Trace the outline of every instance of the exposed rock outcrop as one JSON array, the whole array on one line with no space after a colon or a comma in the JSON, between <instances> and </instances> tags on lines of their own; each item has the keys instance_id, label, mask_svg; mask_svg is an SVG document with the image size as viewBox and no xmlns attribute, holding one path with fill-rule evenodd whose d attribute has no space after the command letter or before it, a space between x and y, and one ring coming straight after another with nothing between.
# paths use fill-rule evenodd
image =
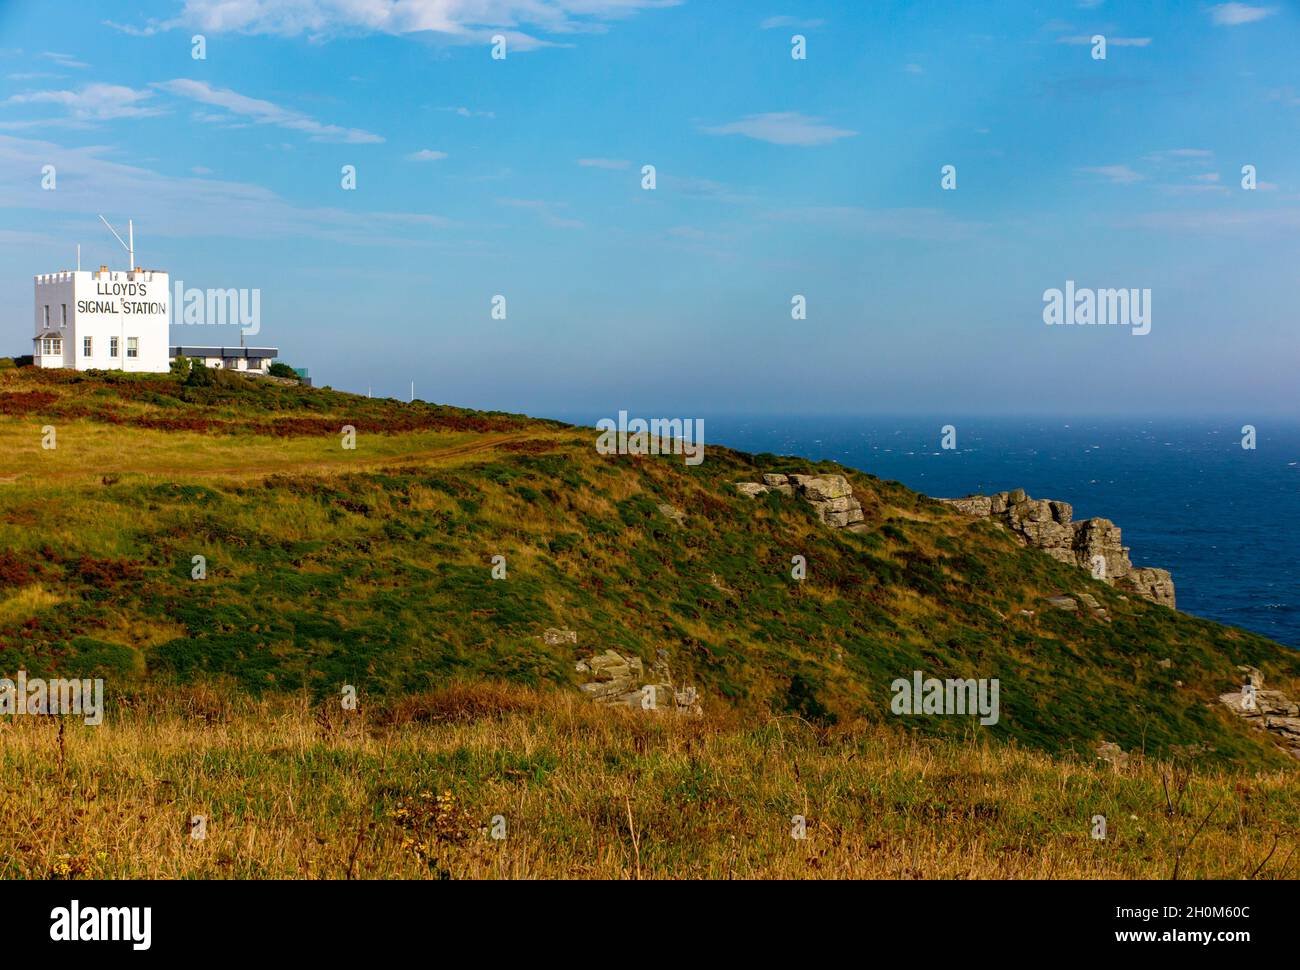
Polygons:
<instances>
[{"instance_id":1,"label":"exposed rock outcrop","mask_svg":"<svg viewBox=\"0 0 1300 970\"><path fill-rule=\"evenodd\" d=\"M846 478L840 475L827 475L817 476L793 474L765 474L763 483L742 482L735 486L742 495L754 498L772 491L789 496L797 496L809 502L821 522L832 528L844 528L853 531L865 531L863 509Z\"/></svg>"},{"instance_id":2,"label":"exposed rock outcrop","mask_svg":"<svg viewBox=\"0 0 1300 970\"><path fill-rule=\"evenodd\" d=\"M579 686L582 693L598 703L693 715L703 714L694 687L678 688L674 683L665 650L660 650L647 679L642 660L638 657L622 655L612 649L577 662L575 666L576 673L594 678Z\"/></svg>"},{"instance_id":3,"label":"exposed rock outcrop","mask_svg":"<svg viewBox=\"0 0 1300 970\"><path fill-rule=\"evenodd\" d=\"M1074 521L1072 505L1064 502L1029 498L1023 488L990 496L976 495L963 498L938 500L970 515L990 519L1003 525L1027 545L1045 552L1058 560L1086 569L1097 579L1161 605L1175 608L1175 592L1171 574L1163 569L1134 567L1129 557L1129 549L1122 544L1121 529L1108 519L1096 518Z\"/></svg>"},{"instance_id":4,"label":"exposed rock outcrop","mask_svg":"<svg viewBox=\"0 0 1300 970\"><path fill-rule=\"evenodd\" d=\"M1300 760L1300 705L1281 691L1264 689L1264 678L1262 672L1253 667L1241 665L1236 668L1244 674L1244 682L1238 690L1221 694L1218 699L1233 713L1244 719L1255 728L1267 731L1294 757Z\"/></svg>"},{"instance_id":5,"label":"exposed rock outcrop","mask_svg":"<svg viewBox=\"0 0 1300 970\"><path fill-rule=\"evenodd\" d=\"M1095 753L1098 758L1111 764L1114 769L1119 770L1126 768L1129 763L1130 757L1129 753L1123 751L1119 745L1113 742L1104 741L1098 744L1095 749Z\"/></svg>"}]
</instances>

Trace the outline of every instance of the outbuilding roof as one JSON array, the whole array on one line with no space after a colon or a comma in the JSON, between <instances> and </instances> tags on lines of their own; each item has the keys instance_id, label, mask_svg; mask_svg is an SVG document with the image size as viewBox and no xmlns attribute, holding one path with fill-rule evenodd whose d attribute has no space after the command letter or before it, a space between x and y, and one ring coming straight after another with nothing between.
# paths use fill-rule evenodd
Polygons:
<instances>
[{"instance_id":1,"label":"outbuilding roof","mask_svg":"<svg viewBox=\"0 0 1300 970\"><path fill-rule=\"evenodd\" d=\"M227 347L205 346L172 346L170 350L170 357L198 357L213 358L217 357L228 358L265 358L278 356L278 348L260 347Z\"/></svg>"}]
</instances>

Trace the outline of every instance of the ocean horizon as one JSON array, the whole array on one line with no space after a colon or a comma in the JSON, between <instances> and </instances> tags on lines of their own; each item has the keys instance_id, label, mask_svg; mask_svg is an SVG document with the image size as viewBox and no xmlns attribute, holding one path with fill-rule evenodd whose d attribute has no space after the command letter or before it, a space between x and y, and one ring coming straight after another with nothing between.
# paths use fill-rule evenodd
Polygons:
<instances>
[{"instance_id":1,"label":"ocean horizon","mask_svg":"<svg viewBox=\"0 0 1300 970\"><path fill-rule=\"evenodd\" d=\"M711 415L703 413L707 443L745 451L835 461L937 498L1024 488L1033 497L1069 501L1077 518L1104 517L1118 524L1134 565L1166 568L1172 573L1180 610L1225 624L1242 627L1295 649L1300 646L1300 463L1300 421L1261 417L1255 424L1255 449L1242 448L1242 427L1249 422L1221 418L1011 417ZM602 415L570 413L557 418L592 426ZM956 448L940 447L945 424L956 428Z\"/></svg>"}]
</instances>

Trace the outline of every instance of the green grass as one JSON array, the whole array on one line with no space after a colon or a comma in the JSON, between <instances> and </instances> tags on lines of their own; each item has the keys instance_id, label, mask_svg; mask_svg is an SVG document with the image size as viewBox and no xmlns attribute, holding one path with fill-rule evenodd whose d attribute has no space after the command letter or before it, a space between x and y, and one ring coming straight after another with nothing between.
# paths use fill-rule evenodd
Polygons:
<instances>
[{"instance_id":1,"label":"green grass","mask_svg":"<svg viewBox=\"0 0 1300 970\"><path fill-rule=\"evenodd\" d=\"M698 468L676 459L598 456L592 432L525 418L242 381L194 389L169 376L92 376L21 369L0 372L0 550L0 668L32 675L102 672L111 692L142 682L227 683L248 694L305 692L319 700L352 683L368 698L391 700L461 680L490 679L569 690L574 658L613 647L649 662L667 648L678 680L698 685L708 708L801 717L813 723L888 722L925 735L960 737L970 726L961 719L889 715L890 682L911 674L1000 678L1002 717L986 736L1058 754L1087 753L1102 738L1156 756L1199 744L1206 760L1257 767L1289 764L1285 756L1218 707L1214 698L1240 681L1234 665L1252 663L1283 689L1300 685L1298 655L1260 637L1130 598L898 485L833 465L712 449ZM831 532L817 525L805 503L773 495L756 502L737 495L731 484L770 470L848 473L872 527L866 536ZM1049 609L1043 599L1059 591L1093 593L1113 621ZM541 641L548 626L577 630L578 648ZM798 553L809 562L806 582L790 579L790 559ZM343 424L359 428L356 451L338 447ZM57 428L58 449L41 451L40 427ZM665 502L687 513L681 526L658 510ZM206 557L207 579L190 578L195 555ZM496 555L507 557L508 579L491 578Z\"/></svg>"}]
</instances>

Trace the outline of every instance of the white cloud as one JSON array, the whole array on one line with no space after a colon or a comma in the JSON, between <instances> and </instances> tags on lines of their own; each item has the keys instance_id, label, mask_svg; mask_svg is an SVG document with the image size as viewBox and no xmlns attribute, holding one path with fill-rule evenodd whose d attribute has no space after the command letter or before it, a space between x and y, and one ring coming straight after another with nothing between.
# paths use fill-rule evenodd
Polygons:
<instances>
[{"instance_id":1,"label":"white cloud","mask_svg":"<svg viewBox=\"0 0 1300 970\"><path fill-rule=\"evenodd\" d=\"M578 166L611 170L622 170L628 168L630 164L629 160L597 158L582 158L577 161Z\"/></svg>"},{"instance_id":2,"label":"white cloud","mask_svg":"<svg viewBox=\"0 0 1300 970\"><path fill-rule=\"evenodd\" d=\"M944 210L916 208L871 209L847 206L809 206L779 210L766 214L769 219L824 227L829 229L903 239L948 242L969 238L980 230L980 224L958 220Z\"/></svg>"},{"instance_id":3,"label":"white cloud","mask_svg":"<svg viewBox=\"0 0 1300 970\"><path fill-rule=\"evenodd\" d=\"M1225 26L1236 26L1262 20L1276 13L1276 8L1251 6L1247 4L1236 2L1229 2L1213 6L1210 11L1213 22L1218 25Z\"/></svg>"},{"instance_id":4,"label":"white cloud","mask_svg":"<svg viewBox=\"0 0 1300 970\"><path fill-rule=\"evenodd\" d=\"M512 199L496 199L498 204L508 207L526 210L536 213L546 224L558 228L583 228L584 224L579 220L559 215L555 210L566 207L562 203L558 204L540 200Z\"/></svg>"},{"instance_id":5,"label":"white cloud","mask_svg":"<svg viewBox=\"0 0 1300 970\"><path fill-rule=\"evenodd\" d=\"M1216 183L1220 181L1220 175L1216 172L1209 172L1192 176L1193 181L1207 183Z\"/></svg>"},{"instance_id":6,"label":"white cloud","mask_svg":"<svg viewBox=\"0 0 1300 970\"><path fill-rule=\"evenodd\" d=\"M773 16L767 18L760 23L760 28L765 30L778 28L811 29L819 28L825 24L824 19L805 19L788 16Z\"/></svg>"},{"instance_id":7,"label":"white cloud","mask_svg":"<svg viewBox=\"0 0 1300 970\"><path fill-rule=\"evenodd\" d=\"M858 133L852 130L835 128L825 124L820 119L806 116L796 112L782 112L751 115L741 120L722 125L702 128L705 133L720 135L739 135L774 144L808 147L831 143L842 138L854 136Z\"/></svg>"},{"instance_id":8,"label":"white cloud","mask_svg":"<svg viewBox=\"0 0 1300 970\"><path fill-rule=\"evenodd\" d=\"M91 66L72 55L58 52L43 52L41 56L52 61L62 67L69 69L86 69Z\"/></svg>"},{"instance_id":9,"label":"white cloud","mask_svg":"<svg viewBox=\"0 0 1300 970\"><path fill-rule=\"evenodd\" d=\"M1244 209L1234 206L1229 208L1214 210L1189 210L1145 213L1117 223L1120 227L1134 227L1172 232L1239 233L1252 234L1277 230L1289 236L1300 228L1300 208Z\"/></svg>"},{"instance_id":10,"label":"white cloud","mask_svg":"<svg viewBox=\"0 0 1300 970\"><path fill-rule=\"evenodd\" d=\"M658 178L659 192L675 196L679 195L690 199L729 205L745 205L755 201L754 195L709 178L685 175L680 176L660 171Z\"/></svg>"},{"instance_id":11,"label":"white cloud","mask_svg":"<svg viewBox=\"0 0 1300 970\"><path fill-rule=\"evenodd\" d=\"M1085 167L1077 169L1077 173L1103 178L1113 184L1131 184L1146 179L1143 175L1135 171L1127 165L1109 165L1107 166Z\"/></svg>"},{"instance_id":12,"label":"white cloud","mask_svg":"<svg viewBox=\"0 0 1300 970\"><path fill-rule=\"evenodd\" d=\"M6 100L4 104L54 104L65 108L72 120L83 123L153 116L163 113L162 109L145 104L154 96L150 91L133 89L125 86L97 83L85 85L79 90L50 90L14 95Z\"/></svg>"},{"instance_id":13,"label":"white cloud","mask_svg":"<svg viewBox=\"0 0 1300 970\"><path fill-rule=\"evenodd\" d=\"M1149 157L1155 159L1166 157L1173 159L1197 159L1208 158L1212 156L1213 152L1205 149L1185 148L1179 148L1155 153Z\"/></svg>"},{"instance_id":14,"label":"white cloud","mask_svg":"<svg viewBox=\"0 0 1300 970\"><path fill-rule=\"evenodd\" d=\"M417 161L437 161L445 159L449 157L446 152L428 149L423 149L407 155L407 159Z\"/></svg>"},{"instance_id":15,"label":"white cloud","mask_svg":"<svg viewBox=\"0 0 1300 970\"><path fill-rule=\"evenodd\" d=\"M1152 38L1148 37L1128 37L1101 35L1105 36L1107 47L1132 47L1145 48L1151 44ZM1078 45L1093 45L1092 35L1072 35L1057 37L1056 43Z\"/></svg>"},{"instance_id":16,"label":"white cloud","mask_svg":"<svg viewBox=\"0 0 1300 970\"><path fill-rule=\"evenodd\" d=\"M187 98L209 106L221 108L233 115L261 124L265 124L304 133L314 141L354 144L373 144L385 142L381 136L362 130L324 124L298 112L267 101L248 97L229 89L212 88L207 82L188 79L175 79L164 82L155 82L154 87L179 97Z\"/></svg>"},{"instance_id":17,"label":"white cloud","mask_svg":"<svg viewBox=\"0 0 1300 970\"><path fill-rule=\"evenodd\" d=\"M920 64L914 63L910 63L905 65L904 69L907 73L919 75L924 73L924 69Z\"/></svg>"},{"instance_id":18,"label":"white cloud","mask_svg":"<svg viewBox=\"0 0 1300 970\"><path fill-rule=\"evenodd\" d=\"M455 113L457 116L465 118L473 118L478 117L490 119L495 119L495 113L490 111L475 111L463 106L442 108L441 110Z\"/></svg>"},{"instance_id":19,"label":"white cloud","mask_svg":"<svg viewBox=\"0 0 1300 970\"><path fill-rule=\"evenodd\" d=\"M293 205L269 189L254 184L201 177L172 175L112 160L111 150L103 147L65 148L55 144L0 134L0 210L5 213L0 222L17 226L16 210L27 210L44 225L52 215L85 222L88 233L98 226L93 216L110 200L114 211L130 212L136 221L137 242L154 238L321 239L351 244L402 246L436 244L437 238L429 230L453 227L445 217L421 212L369 212ZM60 178L57 192L33 192L30 173L46 163L56 165Z\"/></svg>"},{"instance_id":20,"label":"white cloud","mask_svg":"<svg viewBox=\"0 0 1300 970\"><path fill-rule=\"evenodd\" d=\"M505 33L513 50L525 50L545 44L515 28L525 25L545 33L562 34L603 30L607 23L643 10L677 6L685 0L186 0L180 15L168 21L152 21L144 27L111 26L133 33L146 34L180 27L208 33L230 32L319 37L348 34L387 33L397 35L425 32L458 42L482 41L493 31Z\"/></svg>"}]
</instances>

